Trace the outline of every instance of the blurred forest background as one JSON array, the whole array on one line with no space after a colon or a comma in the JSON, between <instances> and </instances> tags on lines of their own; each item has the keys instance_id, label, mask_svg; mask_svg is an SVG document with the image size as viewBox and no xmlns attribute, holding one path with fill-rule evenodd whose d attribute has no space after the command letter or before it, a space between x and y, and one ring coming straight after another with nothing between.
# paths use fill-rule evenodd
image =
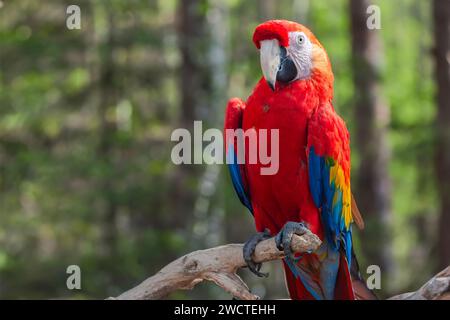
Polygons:
<instances>
[{"instance_id":1,"label":"blurred forest background","mask_svg":"<svg viewBox=\"0 0 450 320\"><path fill-rule=\"evenodd\" d=\"M332 0L178 0L112 0L108 1L0 0L0 298L103 298L116 295L140 282L177 257L191 251L232 242L244 242L254 231L252 219L235 195L225 166L214 165L176 166L170 160L172 129L180 127L191 127L194 120L204 120L204 126L221 128L227 99L233 96L246 98L261 75L258 53L251 40L255 26L268 19L281 18L297 21L310 27L330 55L335 75L335 107L346 121L352 136L352 175L353 191L367 225L365 232L355 231L356 251L360 258L364 275L367 265L380 264L383 278L380 297L415 289L450 262L450 101L449 0ZM245 270L240 273L254 292L267 299L287 297L280 263L271 263L263 267L271 276L260 280ZM179 291L170 298L232 298L212 283L202 283L192 291ZM66 267L73 264L81 266L82 290L69 291L66 287ZM81 7L81 30L68 30L66 26L66 7L75 3ZM372 3L381 8L381 30L366 29L367 8Z\"/></svg>"}]
</instances>

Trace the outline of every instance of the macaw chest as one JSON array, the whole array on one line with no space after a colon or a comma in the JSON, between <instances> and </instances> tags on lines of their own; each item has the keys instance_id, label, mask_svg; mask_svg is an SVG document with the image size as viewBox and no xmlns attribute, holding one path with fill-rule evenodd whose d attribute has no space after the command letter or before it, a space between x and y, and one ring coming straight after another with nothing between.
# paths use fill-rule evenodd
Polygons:
<instances>
[{"instance_id":1,"label":"macaw chest","mask_svg":"<svg viewBox=\"0 0 450 320\"><path fill-rule=\"evenodd\" d=\"M258 149L250 148L246 143L246 170L250 188L250 192L253 200L268 212L281 209L285 219L298 219L298 213L308 200L309 193L308 188L308 175L306 149L307 141L307 128L309 116L308 108L294 99L278 99L276 97L259 103L249 103L244 113L242 128L246 131L253 130L258 138ZM274 166L273 162L276 161L277 170L272 174L262 174L261 168L268 165L260 162L251 163L250 155L257 150L260 154L261 147L267 149L272 162L270 165ZM268 147L263 147L264 139L268 139Z\"/></svg>"},{"instance_id":2,"label":"macaw chest","mask_svg":"<svg viewBox=\"0 0 450 320\"><path fill-rule=\"evenodd\" d=\"M294 169L300 165L302 161L306 161L307 127L310 114L308 106L293 97L274 95L275 96L262 100L254 101L250 100L244 113L242 127L244 131L253 130L258 138L258 148L265 147L261 145L267 137L268 150L278 151L280 165L285 165L289 164L290 168ZM271 145L276 143L276 147Z\"/></svg>"}]
</instances>

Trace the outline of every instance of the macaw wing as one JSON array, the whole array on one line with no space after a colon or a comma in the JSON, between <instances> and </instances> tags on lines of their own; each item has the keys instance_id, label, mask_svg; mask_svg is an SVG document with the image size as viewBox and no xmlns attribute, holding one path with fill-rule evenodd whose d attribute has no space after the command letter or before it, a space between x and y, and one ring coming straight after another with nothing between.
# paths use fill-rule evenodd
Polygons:
<instances>
[{"instance_id":1,"label":"macaw wing","mask_svg":"<svg viewBox=\"0 0 450 320\"><path fill-rule=\"evenodd\" d=\"M352 209L352 197L350 185L350 156L349 135L344 122L334 111L330 104L319 108L310 120L308 128L308 140L307 145L309 180L310 190L315 204L320 210L326 239L333 249L338 250L342 244L346 256L348 265L351 266L352 238L351 226L353 222Z\"/></svg>"},{"instance_id":2,"label":"macaw wing","mask_svg":"<svg viewBox=\"0 0 450 320\"><path fill-rule=\"evenodd\" d=\"M224 137L225 143L226 161L232 181L235 190L240 200L250 211L253 215L253 210L248 190L248 186L246 178L245 168L244 164L238 163L237 137L233 135L233 136L227 138L227 131L241 129L242 127L242 122L243 112L245 108L245 103L241 100L237 98L234 98L229 100L226 110L224 130L225 132Z\"/></svg>"}]
</instances>

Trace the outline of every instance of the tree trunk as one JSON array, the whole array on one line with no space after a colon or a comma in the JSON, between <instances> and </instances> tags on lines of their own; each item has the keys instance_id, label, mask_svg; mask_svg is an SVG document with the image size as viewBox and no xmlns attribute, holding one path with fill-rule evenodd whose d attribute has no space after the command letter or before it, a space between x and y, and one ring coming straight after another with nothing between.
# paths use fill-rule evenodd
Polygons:
<instances>
[{"instance_id":1,"label":"tree trunk","mask_svg":"<svg viewBox=\"0 0 450 320\"><path fill-rule=\"evenodd\" d=\"M206 25L206 16L208 5L208 0L183 0L179 2L179 21L178 38L181 57L180 76L181 102L181 122L191 127L193 121L198 119L202 112L208 112L208 97L210 86L210 82L208 70L209 65L208 58L208 41Z\"/></svg>"},{"instance_id":2,"label":"tree trunk","mask_svg":"<svg viewBox=\"0 0 450 320\"><path fill-rule=\"evenodd\" d=\"M101 126L100 129L100 139L98 149L99 158L108 168L110 172L114 172L114 155L112 154L114 147L114 137L116 130L116 123L107 119L109 109L117 104L117 99L116 95L117 89L115 83L115 70L113 58L113 52L115 45L115 29L113 13L110 9L106 9L106 17L108 25L108 34L105 40L106 44L109 48L103 55L101 55L103 62L100 67L99 92L100 96L99 107L99 114ZM117 207L114 200L114 186L113 177L109 175L103 177L102 187L106 207L104 220L105 226L105 240L109 245L109 253L111 257L116 256L117 242Z\"/></svg>"},{"instance_id":3,"label":"tree trunk","mask_svg":"<svg viewBox=\"0 0 450 320\"><path fill-rule=\"evenodd\" d=\"M92 4L88 7L91 14L89 23L95 26L95 21L102 21L108 27L94 27L92 34L89 34L89 42L93 50L89 52L91 76L96 86L93 92L92 103L97 109L97 115L99 123L99 130L96 151L98 160L103 167L107 168L106 173L99 179L98 186L101 191L102 211L100 219L102 222L102 244L103 248L102 252L107 258L112 259L116 256L117 242L117 208L114 202L114 178L111 174L114 164L113 160L114 138L116 130L116 123L107 118L109 110L117 104L117 88L115 83L116 73L113 57L114 48L116 44L115 37L116 28L114 22L113 12L110 7L99 4ZM103 49L105 47L109 48L107 50Z\"/></svg>"},{"instance_id":4,"label":"tree trunk","mask_svg":"<svg viewBox=\"0 0 450 320\"><path fill-rule=\"evenodd\" d=\"M258 5L257 5L259 16L262 22L266 20L274 19L278 16L279 8L282 4L278 1L272 0L258 0Z\"/></svg>"},{"instance_id":5,"label":"tree trunk","mask_svg":"<svg viewBox=\"0 0 450 320\"><path fill-rule=\"evenodd\" d=\"M206 24L206 17L208 6L208 0L179 0L178 5L178 45L181 58L179 73L180 111L180 118L176 126L188 129L193 139L193 121L208 118L208 102L210 87L208 52L208 40ZM168 225L172 228L181 228L189 230L192 219L198 187L199 166L185 164L174 168L170 177L171 190L168 195L169 211ZM193 162L195 148L191 155Z\"/></svg>"},{"instance_id":6,"label":"tree trunk","mask_svg":"<svg viewBox=\"0 0 450 320\"><path fill-rule=\"evenodd\" d=\"M436 170L440 199L440 211L438 241L439 268L443 267L450 264L450 0L433 0L434 30L436 69L437 95L437 135Z\"/></svg>"},{"instance_id":7,"label":"tree trunk","mask_svg":"<svg viewBox=\"0 0 450 320\"><path fill-rule=\"evenodd\" d=\"M387 127L389 120L389 111L381 96L379 75L382 47L377 29L369 30L367 23L368 14L365 12L370 4L369 0L350 0L350 9L352 48L353 79L355 90L355 100L356 144L360 157L360 164L356 176L355 197L366 221L366 228L361 236L364 261L368 264L375 264L380 266L383 275L388 275L392 268L392 262L390 234L391 196L391 183L388 171L389 157L390 157L386 139Z\"/></svg>"}]
</instances>

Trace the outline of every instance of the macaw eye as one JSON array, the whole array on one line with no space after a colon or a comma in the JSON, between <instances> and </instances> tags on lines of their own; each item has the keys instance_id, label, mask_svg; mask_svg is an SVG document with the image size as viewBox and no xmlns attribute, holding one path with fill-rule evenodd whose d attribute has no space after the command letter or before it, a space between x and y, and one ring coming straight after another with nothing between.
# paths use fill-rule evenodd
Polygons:
<instances>
[{"instance_id":1,"label":"macaw eye","mask_svg":"<svg viewBox=\"0 0 450 320\"><path fill-rule=\"evenodd\" d=\"M297 37L297 42L299 45L303 45L306 41L305 35L301 34L300 33Z\"/></svg>"}]
</instances>

